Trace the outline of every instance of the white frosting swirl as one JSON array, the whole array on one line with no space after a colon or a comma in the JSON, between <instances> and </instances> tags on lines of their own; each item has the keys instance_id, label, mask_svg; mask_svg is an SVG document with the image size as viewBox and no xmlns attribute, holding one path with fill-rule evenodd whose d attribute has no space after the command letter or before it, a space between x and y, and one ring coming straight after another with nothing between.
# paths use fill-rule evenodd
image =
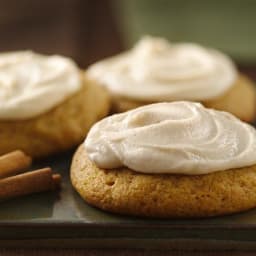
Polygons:
<instances>
[{"instance_id":1,"label":"white frosting swirl","mask_svg":"<svg viewBox=\"0 0 256 256\"><path fill-rule=\"evenodd\" d=\"M0 119L25 119L34 117L47 111L59 104L68 97L79 90L81 87L81 80L79 70L74 62L70 59L56 55L52 56L46 56L34 53L30 51L19 51L21 52L0 53Z\"/></svg>"},{"instance_id":2,"label":"white frosting swirl","mask_svg":"<svg viewBox=\"0 0 256 256\"><path fill-rule=\"evenodd\" d=\"M228 113L206 108L199 103L185 102L175 102L171 103L158 103L144 106L121 114L117 114L106 118L95 124L90 131L85 141L85 147L89 157L93 161L101 168L118 168L124 166L136 171L146 173L172 173L193 175L210 173L217 171L248 166L256 164L256 130L251 126L245 123Z\"/></svg>"},{"instance_id":3,"label":"white frosting swirl","mask_svg":"<svg viewBox=\"0 0 256 256\"><path fill-rule=\"evenodd\" d=\"M132 50L107 59L99 62L88 68L88 76L98 81L109 88L112 93L117 95L136 100L149 101L197 100L200 101L214 98L226 92L233 84L237 76L236 68L230 58L216 50L204 48L196 44L188 43L171 44L162 38L144 37Z\"/></svg>"}]
</instances>

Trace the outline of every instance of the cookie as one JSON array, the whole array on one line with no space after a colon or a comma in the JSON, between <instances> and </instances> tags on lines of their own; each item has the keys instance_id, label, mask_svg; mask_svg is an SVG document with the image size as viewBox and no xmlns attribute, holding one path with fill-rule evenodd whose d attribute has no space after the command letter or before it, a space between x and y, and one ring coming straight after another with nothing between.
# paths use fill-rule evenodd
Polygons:
<instances>
[{"instance_id":1,"label":"cookie","mask_svg":"<svg viewBox=\"0 0 256 256\"><path fill-rule=\"evenodd\" d=\"M231 113L236 116L242 120L247 122L251 122L255 120L256 116L256 92L255 87L253 83L249 78L244 75L240 75L233 86L223 96L216 98L212 100L202 102L202 104L209 108L213 108L217 110L226 111ZM146 102L134 101L130 99L114 96L112 98L112 112L115 113L124 112L147 104L151 104L155 102Z\"/></svg>"},{"instance_id":2,"label":"cookie","mask_svg":"<svg viewBox=\"0 0 256 256\"><path fill-rule=\"evenodd\" d=\"M216 216L229 214L247 210L256 206L256 165L244 168L221 171L209 174L192 176L167 174L144 174L135 172L126 168L106 170L98 168L87 156L84 146L82 144L77 151L74 156L71 168L71 180L74 187L85 201L91 205L110 212L137 216L161 218L194 218Z\"/></svg>"},{"instance_id":3,"label":"cookie","mask_svg":"<svg viewBox=\"0 0 256 256\"><path fill-rule=\"evenodd\" d=\"M0 121L0 155L7 153L16 149L20 149L34 157L42 157L57 152L65 150L80 143L84 138L87 132L94 123L108 114L110 103L109 95L105 89L96 85L84 78L82 89L54 108L47 112L31 119L24 120Z\"/></svg>"}]
</instances>

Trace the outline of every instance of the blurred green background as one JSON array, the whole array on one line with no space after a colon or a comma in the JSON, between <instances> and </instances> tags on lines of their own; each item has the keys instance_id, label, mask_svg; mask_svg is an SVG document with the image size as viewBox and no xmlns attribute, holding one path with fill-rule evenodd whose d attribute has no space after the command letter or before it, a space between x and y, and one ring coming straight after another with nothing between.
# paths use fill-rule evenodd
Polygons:
<instances>
[{"instance_id":1,"label":"blurred green background","mask_svg":"<svg viewBox=\"0 0 256 256\"><path fill-rule=\"evenodd\" d=\"M231 55L233 58L241 63L256 63L256 0L250 0L183 0L115 0L115 12L121 33L127 46L131 45L139 39L143 34L147 34L167 37L170 41L190 41L217 48Z\"/></svg>"},{"instance_id":2,"label":"blurred green background","mask_svg":"<svg viewBox=\"0 0 256 256\"><path fill-rule=\"evenodd\" d=\"M256 0L102 0L0 0L0 51L9 51L25 49L31 49L43 53L51 54L56 53L73 57L82 68L100 59L117 53L129 47L143 35L148 34L166 37L172 41L191 41L200 43L204 45L218 48L231 55L241 67L254 74L256 65Z\"/></svg>"}]
</instances>

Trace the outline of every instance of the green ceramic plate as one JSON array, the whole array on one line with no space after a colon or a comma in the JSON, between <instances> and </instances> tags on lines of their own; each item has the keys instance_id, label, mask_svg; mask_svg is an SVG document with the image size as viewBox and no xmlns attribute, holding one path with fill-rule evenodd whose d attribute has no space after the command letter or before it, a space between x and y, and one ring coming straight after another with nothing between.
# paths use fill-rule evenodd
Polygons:
<instances>
[{"instance_id":1,"label":"green ceramic plate","mask_svg":"<svg viewBox=\"0 0 256 256\"><path fill-rule=\"evenodd\" d=\"M13 246L30 247L40 246L47 247L119 247L142 248L167 248L200 249L212 247L215 249L222 248L230 249L234 248L255 249L256 245L256 210L252 210L245 213L230 216L215 218L196 220L161 220L143 219L127 217L105 213L90 206L85 203L72 188L69 179L69 168L73 152L67 152L67 153L55 156L40 162L35 163L34 168L43 167L48 165L53 167L54 171L62 173L63 179L63 184L62 189L59 194L55 193L43 193L25 197L1 203L0 218L0 245L7 247Z\"/></svg>"}]
</instances>

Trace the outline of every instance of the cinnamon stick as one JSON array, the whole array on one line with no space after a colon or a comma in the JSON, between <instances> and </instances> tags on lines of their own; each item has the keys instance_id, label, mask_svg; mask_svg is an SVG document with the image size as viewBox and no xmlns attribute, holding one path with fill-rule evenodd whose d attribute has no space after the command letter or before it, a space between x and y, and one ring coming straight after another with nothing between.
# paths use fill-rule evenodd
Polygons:
<instances>
[{"instance_id":1,"label":"cinnamon stick","mask_svg":"<svg viewBox=\"0 0 256 256\"><path fill-rule=\"evenodd\" d=\"M59 174L53 174L52 177L55 187L55 188L59 188L61 184L61 175Z\"/></svg>"},{"instance_id":2,"label":"cinnamon stick","mask_svg":"<svg viewBox=\"0 0 256 256\"><path fill-rule=\"evenodd\" d=\"M53 175L51 168L45 168L25 173L10 177L2 179L0 179L0 201L1 201L15 197L26 195L34 193L41 192L49 190L54 190L60 186L60 181L61 177L57 174Z\"/></svg>"},{"instance_id":3,"label":"cinnamon stick","mask_svg":"<svg viewBox=\"0 0 256 256\"><path fill-rule=\"evenodd\" d=\"M17 150L10 153L0 156L0 179L18 174L24 171L30 167L32 161L31 157L28 156L23 152L19 150Z\"/></svg>"}]
</instances>

